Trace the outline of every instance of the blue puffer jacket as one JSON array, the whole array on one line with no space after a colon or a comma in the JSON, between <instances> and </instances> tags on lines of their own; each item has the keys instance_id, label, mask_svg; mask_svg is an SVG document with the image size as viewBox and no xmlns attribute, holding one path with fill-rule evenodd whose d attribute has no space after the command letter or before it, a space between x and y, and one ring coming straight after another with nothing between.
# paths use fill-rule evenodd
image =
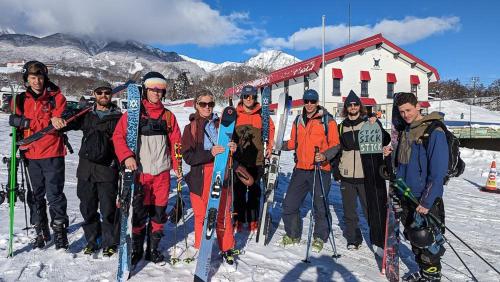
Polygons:
<instances>
[{"instance_id":1,"label":"blue puffer jacket","mask_svg":"<svg viewBox=\"0 0 500 282\"><path fill-rule=\"evenodd\" d=\"M440 128L434 130L430 136L428 141L428 148L425 148L420 139L428 125L434 120L443 120L443 116L436 112L433 112L422 119L414 122L408 126L402 134L399 143L397 155L398 159L397 178L403 178L410 188L415 197L420 198L420 204L426 208L431 208L436 198L443 196L444 177L446 176L448 168L448 145L445 134Z\"/></svg>"}]
</instances>

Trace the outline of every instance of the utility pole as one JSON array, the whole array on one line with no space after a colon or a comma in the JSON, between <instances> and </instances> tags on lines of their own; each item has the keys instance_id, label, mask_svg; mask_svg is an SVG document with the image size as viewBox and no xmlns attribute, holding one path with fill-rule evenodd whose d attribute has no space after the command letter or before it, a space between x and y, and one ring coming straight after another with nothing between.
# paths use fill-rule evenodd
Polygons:
<instances>
[{"instance_id":1,"label":"utility pole","mask_svg":"<svg viewBox=\"0 0 500 282\"><path fill-rule=\"evenodd\" d=\"M324 14L322 17L322 106L325 107L325 85L326 81L325 74L325 69L326 65L325 64L325 18L326 18Z\"/></svg>"}]
</instances>

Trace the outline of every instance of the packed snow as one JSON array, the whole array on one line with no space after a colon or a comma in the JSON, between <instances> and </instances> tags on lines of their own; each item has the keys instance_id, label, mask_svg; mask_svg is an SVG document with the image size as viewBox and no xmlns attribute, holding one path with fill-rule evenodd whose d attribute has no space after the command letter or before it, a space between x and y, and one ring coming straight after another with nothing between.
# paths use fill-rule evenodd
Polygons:
<instances>
[{"instance_id":1,"label":"packed snow","mask_svg":"<svg viewBox=\"0 0 500 282\"><path fill-rule=\"evenodd\" d=\"M471 105L466 104L459 101L451 100L430 100L430 105L429 112L435 111L444 112L446 121L462 121L467 122L472 121L472 125L475 122L489 122L500 123L500 112L492 111L479 106Z\"/></svg>"},{"instance_id":2,"label":"packed snow","mask_svg":"<svg viewBox=\"0 0 500 282\"><path fill-rule=\"evenodd\" d=\"M281 220L282 201L287 189L294 163L292 152L283 152L279 185L276 194L276 203L272 214L274 226L272 240L268 246L262 247L255 243L255 235L245 232L236 234L237 247L243 249L245 253L240 255L235 266L223 264L214 247L211 276L213 281L385 281L385 277L380 274L380 262L365 241L359 251L348 251L342 232L344 227L341 199L338 183L334 183L328 198L333 219L335 240L338 252L342 255L336 262L332 257L332 248L328 243L320 254L312 253L311 264L302 263L306 247L310 207L310 198L306 198L301 212L304 222L302 241L299 245L284 248L278 242L285 233ZM68 252L56 250L52 243L44 250L33 250L29 244L35 232L29 229L29 236L21 229L25 226L23 204L18 202L15 208L14 258L6 258L8 239L8 207L5 202L0 208L0 262L0 281L114 281L117 267L117 256L106 259L100 253L97 258L81 254L86 244L81 226L82 220L79 210L79 201L76 195L76 171L81 132L70 132L69 136L76 153L66 157L66 181L65 192L68 199L68 213L70 220L69 233L70 247ZM500 161L500 152L461 148L462 155L467 165L465 172L461 177L452 179L445 189L446 224L450 228L497 268L500 268L500 242L497 238L500 233L500 194L489 194L479 191L479 187L485 184L491 161ZM196 262L190 264L162 265L140 262L129 281L192 281ZM447 237L480 281L500 281L500 277L474 255L449 233ZM472 279L464 267L448 247L443 259L443 281L467 281ZM179 224L177 240L174 240L174 226L169 222L165 227L165 235L161 244L161 251L170 258L177 243L177 253L194 254L193 247L185 251L183 229ZM10 145L8 115L0 113L0 156L8 156ZM401 250L401 275L416 268L408 243L404 241ZM188 246L194 244L193 215L189 205L188 189L184 185L183 197L188 205L187 218ZM191 109L172 108L182 128L187 124ZM0 171L0 183L5 184L7 180L7 169L4 164ZM362 218L360 222L365 240L369 237L366 220ZM175 193L173 188L169 204L173 204ZM291 127L292 117L288 126L288 135ZM183 170L188 171L189 167L185 166Z\"/></svg>"}]
</instances>

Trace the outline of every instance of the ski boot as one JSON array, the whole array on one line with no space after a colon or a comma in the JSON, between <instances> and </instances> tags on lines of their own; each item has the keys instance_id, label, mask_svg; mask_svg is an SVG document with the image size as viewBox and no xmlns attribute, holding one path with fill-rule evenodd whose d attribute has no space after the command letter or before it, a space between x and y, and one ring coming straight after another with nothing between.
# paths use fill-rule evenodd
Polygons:
<instances>
[{"instance_id":1,"label":"ski boot","mask_svg":"<svg viewBox=\"0 0 500 282\"><path fill-rule=\"evenodd\" d=\"M421 276L420 272L412 272L414 273L409 273L405 274L402 278L402 281L409 282L416 282L420 281L421 277Z\"/></svg>"},{"instance_id":2,"label":"ski boot","mask_svg":"<svg viewBox=\"0 0 500 282\"><path fill-rule=\"evenodd\" d=\"M117 251L117 246L109 246L111 247L107 247L103 249L103 256L106 257L110 257L114 255Z\"/></svg>"},{"instance_id":3,"label":"ski boot","mask_svg":"<svg viewBox=\"0 0 500 282\"><path fill-rule=\"evenodd\" d=\"M312 243L312 251L318 253L320 253L321 252L323 248L324 242L322 239L318 238L314 238L314 239Z\"/></svg>"},{"instance_id":4,"label":"ski boot","mask_svg":"<svg viewBox=\"0 0 500 282\"><path fill-rule=\"evenodd\" d=\"M149 240L150 240L150 242L151 250L149 254L148 253L145 259L155 263L159 263L164 261L165 259L162 253L158 250L159 244L163 235L161 231L151 233Z\"/></svg>"},{"instance_id":5,"label":"ski boot","mask_svg":"<svg viewBox=\"0 0 500 282\"><path fill-rule=\"evenodd\" d=\"M132 253L131 262L132 266L135 266L142 259L144 252L144 246L143 248L144 243L146 230L144 229L143 229L140 234L133 234L132 237Z\"/></svg>"},{"instance_id":6,"label":"ski boot","mask_svg":"<svg viewBox=\"0 0 500 282\"><path fill-rule=\"evenodd\" d=\"M441 281L441 267L439 266L430 266L426 268L422 268L420 272L421 276L420 280L417 281L422 282L436 282Z\"/></svg>"},{"instance_id":7,"label":"ski boot","mask_svg":"<svg viewBox=\"0 0 500 282\"><path fill-rule=\"evenodd\" d=\"M65 223L61 222L54 221L52 224L52 228L54 232L54 238L55 246L56 250L61 249L67 250L69 246L69 244L67 236L67 227Z\"/></svg>"},{"instance_id":8,"label":"ski boot","mask_svg":"<svg viewBox=\"0 0 500 282\"><path fill-rule=\"evenodd\" d=\"M43 224L36 225L35 228L36 233L36 237L32 242L34 248L44 248L46 244L47 243L51 240L50 231L50 230L47 224Z\"/></svg>"},{"instance_id":9,"label":"ski boot","mask_svg":"<svg viewBox=\"0 0 500 282\"><path fill-rule=\"evenodd\" d=\"M347 250L357 250L361 248L361 244L359 243L348 243L347 246Z\"/></svg>"},{"instance_id":10,"label":"ski boot","mask_svg":"<svg viewBox=\"0 0 500 282\"><path fill-rule=\"evenodd\" d=\"M284 235L281 241L281 244L285 247L291 245L300 243L300 239L298 238L292 238L287 235Z\"/></svg>"},{"instance_id":11,"label":"ski boot","mask_svg":"<svg viewBox=\"0 0 500 282\"><path fill-rule=\"evenodd\" d=\"M225 262L230 265L233 265L235 261L235 256L239 255L241 251L233 248L226 251L220 253L224 261Z\"/></svg>"}]
</instances>

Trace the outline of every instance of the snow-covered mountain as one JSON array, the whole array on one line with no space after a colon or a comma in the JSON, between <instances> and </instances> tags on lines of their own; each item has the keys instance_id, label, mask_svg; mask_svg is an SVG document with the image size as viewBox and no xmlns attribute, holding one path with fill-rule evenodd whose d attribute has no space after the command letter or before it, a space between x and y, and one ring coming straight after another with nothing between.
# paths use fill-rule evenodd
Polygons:
<instances>
[{"instance_id":1,"label":"snow-covered mountain","mask_svg":"<svg viewBox=\"0 0 500 282\"><path fill-rule=\"evenodd\" d=\"M207 72L217 72L222 70L228 67L232 68L237 67L243 67L258 68L266 70L274 70L282 68L301 61L295 57L278 50L269 50L260 53L243 63L232 62L228 61L218 64L211 62L195 59L184 55L180 55L184 60L192 62L196 64Z\"/></svg>"}]
</instances>

